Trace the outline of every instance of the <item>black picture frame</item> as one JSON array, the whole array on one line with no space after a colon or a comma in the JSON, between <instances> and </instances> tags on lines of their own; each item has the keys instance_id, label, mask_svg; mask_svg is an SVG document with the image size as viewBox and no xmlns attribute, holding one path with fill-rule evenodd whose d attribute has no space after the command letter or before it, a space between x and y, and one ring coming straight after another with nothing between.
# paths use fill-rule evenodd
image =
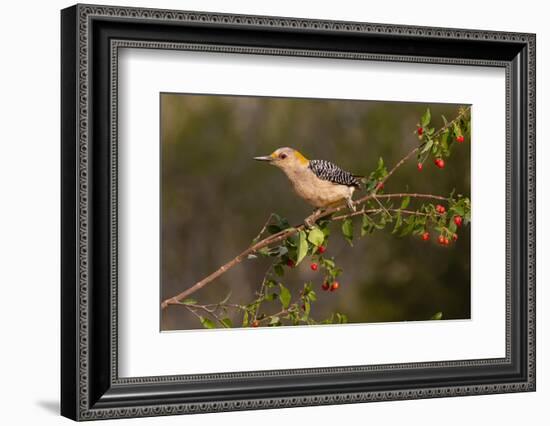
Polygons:
<instances>
[{"instance_id":1,"label":"black picture frame","mask_svg":"<svg viewBox=\"0 0 550 426\"><path fill-rule=\"evenodd\" d=\"M61 383L61 414L75 420L84 420L254 409L528 391L535 391L535 34L329 21L86 5L76 5L61 11L62 182ZM506 70L507 147L506 182L507 209L506 214L506 354L505 358L370 366L330 367L319 369L281 370L182 376L118 378L117 362L117 158L116 131L117 49L122 46L164 49L186 48L272 55L292 55L364 60L379 60L502 67Z\"/></svg>"}]
</instances>

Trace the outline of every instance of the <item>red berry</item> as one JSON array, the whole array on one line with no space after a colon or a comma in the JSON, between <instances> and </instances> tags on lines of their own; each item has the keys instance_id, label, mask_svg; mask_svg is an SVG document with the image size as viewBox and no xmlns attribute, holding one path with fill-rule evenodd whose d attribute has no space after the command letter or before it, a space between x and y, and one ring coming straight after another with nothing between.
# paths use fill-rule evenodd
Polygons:
<instances>
[{"instance_id":1,"label":"red berry","mask_svg":"<svg viewBox=\"0 0 550 426\"><path fill-rule=\"evenodd\" d=\"M424 232L421 237L423 241L428 241L430 237L430 234L428 232Z\"/></svg>"},{"instance_id":2,"label":"red berry","mask_svg":"<svg viewBox=\"0 0 550 426\"><path fill-rule=\"evenodd\" d=\"M289 259L286 264L287 264L287 266L291 268L295 267L295 262L291 259Z\"/></svg>"},{"instance_id":3,"label":"red berry","mask_svg":"<svg viewBox=\"0 0 550 426\"><path fill-rule=\"evenodd\" d=\"M383 182L379 182L376 187L377 190L382 190L384 188L384 184Z\"/></svg>"},{"instance_id":4,"label":"red berry","mask_svg":"<svg viewBox=\"0 0 550 426\"><path fill-rule=\"evenodd\" d=\"M321 254L325 253L326 251L326 247L324 246L319 246L317 250L318 253Z\"/></svg>"},{"instance_id":5,"label":"red berry","mask_svg":"<svg viewBox=\"0 0 550 426\"><path fill-rule=\"evenodd\" d=\"M463 222L463 218L462 217L457 215L458 216L454 216L454 223L458 226L456 227L461 227Z\"/></svg>"},{"instance_id":6,"label":"red berry","mask_svg":"<svg viewBox=\"0 0 550 426\"><path fill-rule=\"evenodd\" d=\"M464 137L463 135L459 135L458 137L457 135L456 141L459 143L463 143L464 141Z\"/></svg>"},{"instance_id":7,"label":"red berry","mask_svg":"<svg viewBox=\"0 0 550 426\"><path fill-rule=\"evenodd\" d=\"M328 291L330 288L330 284L328 282L324 282L321 287L323 287L321 288L325 291Z\"/></svg>"},{"instance_id":8,"label":"red berry","mask_svg":"<svg viewBox=\"0 0 550 426\"><path fill-rule=\"evenodd\" d=\"M252 327L257 327L259 326L259 322L258 320L254 320L251 324Z\"/></svg>"},{"instance_id":9,"label":"red berry","mask_svg":"<svg viewBox=\"0 0 550 426\"><path fill-rule=\"evenodd\" d=\"M423 167L423 164L422 163L418 163L417 166L418 171L422 171Z\"/></svg>"},{"instance_id":10,"label":"red berry","mask_svg":"<svg viewBox=\"0 0 550 426\"><path fill-rule=\"evenodd\" d=\"M439 205L436 205L435 209L437 210L435 211L441 214L444 214L446 210L444 206L437 204Z\"/></svg>"},{"instance_id":11,"label":"red berry","mask_svg":"<svg viewBox=\"0 0 550 426\"><path fill-rule=\"evenodd\" d=\"M423 133L423 129L422 127L418 127L417 129L417 133L420 137Z\"/></svg>"},{"instance_id":12,"label":"red berry","mask_svg":"<svg viewBox=\"0 0 550 426\"><path fill-rule=\"evenodd\" d=\"M458 236L455 232L453 235L453 240L456 241L457 241L458 237Z\"/></svg>"},{"instance_id":13,"label":"red berry","mask_svg":"<svg viewBox=\"0 0 550 426\"><path fill-rule=\"evenodd\" d=\"M438 158L434 160L435 165L439 168L441 169L445 167L445 163L443 159L439 158Z\"/></svg>"},{"instance_id":14,"label":"red berry","mask_svg":"<svg viewBox=\"0 0 550 426\"><path fill-rule=\"evenodd\" d=\"M450 242L448 238L444 238L444 243L445 245L449 245Z\"/></svg>"},{"instance_id":15,"label":"red berry","mask_svg":"<svg viewBox=\"0 0 550 426\"><path fill-rule=\"evenodd\" d=\"M313 271L317 271L318 267L318 264L316 263L312 263L310 266L311 270Z\"/></svg>"},{"instance_id":16,"label":"red berry","mask_svg":"<svg viewBox=\"0 0 550 426\"><path fill-rule=\"evenodd\" d=\"M444 245L445 243L445 237L442 235L441 234L438 238L438 240L439 244L440 244Z\"/></svg>"},{"instance_id":17,"label":"red berry","mask_svg":"<svg viewBox=\"0 0 550 426\"><path fill-rule=\"evenodd\" d=\"M339 283L336 281L334 281L330 287L330 291L336 291L339 287Z\"/></svg>"},{"instance_id":18,"label":"red berry","mask_svg":"<svg viewBox=\"0 0 550 426\"><path fill-rule=\"evenodd\" d=\"M305 304L303 304L302 303L301 308L304 312L306 309L306 308Z\"/></svg>"}]
</instances>

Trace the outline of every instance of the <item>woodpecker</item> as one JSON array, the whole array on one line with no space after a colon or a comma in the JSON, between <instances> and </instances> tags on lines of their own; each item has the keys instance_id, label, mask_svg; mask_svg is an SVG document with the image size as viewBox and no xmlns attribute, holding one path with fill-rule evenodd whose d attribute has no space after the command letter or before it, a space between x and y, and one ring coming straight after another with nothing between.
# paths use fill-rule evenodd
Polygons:
<instances>
[{"instance_id":1,"label":"woodpecker","mask_svg":"<svg viewBox=\"0 0 550 426\"><path fill-rule=\"evenodd\" d=\"M284 147L276 150L268 156L254 157L255 160L268 162L282 170L291 182L296 193L307 202L317 209L322 209L345 202L351 210L355 212L355 207L352 201L352 196L355 190L361 188L362 176L354 175L342 169L331 162L324 160L309 160L297 150L288 147Z\"/></svg>"}]
</instances>

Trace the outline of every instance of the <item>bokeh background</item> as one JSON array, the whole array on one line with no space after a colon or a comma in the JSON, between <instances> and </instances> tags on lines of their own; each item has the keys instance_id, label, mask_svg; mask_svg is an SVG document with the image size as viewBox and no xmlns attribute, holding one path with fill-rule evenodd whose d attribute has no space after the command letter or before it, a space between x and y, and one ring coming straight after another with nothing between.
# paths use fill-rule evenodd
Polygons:
<instances>
[{"instance_id":1,"label":"bokeh background","mask_svg":"<svg viewBox=\"0 0 550 426\"><path fill-rule=\"evenodd\" d=\"M368 174L375 169L378 158L382 155L389 169L419 142L413 130L427 106L432 110L432 126L439 128L442 124L441 113L450 119L456 116L459 105L414 103L173 94L163 93L161 97L161 300L179 293L248 247L272 211L288 218L291 224L300 223L313 209L294 194L285 175L273 166L251 160L253 156L266 155L282 146L291 146L312 159L327 159L356 174ZM414 236L399 238L384 230L358 240L350 247L339 231L340 223L334 223L327 255L335 256L337 263L344 271L339 280L341 287L337 292L321 292L322 274L310 271L307 260L285 275L285 285L293 292L299 291L305 281L313 281L319 298L312 308L312 317L320 321L336 311L347 314L349 322L383 322L428 320L437 312L443 312L443 319L470 319L470 230L463 226L457 242L448 247L437 246L433 232L431 241L427 243ZM470 196L470 140L466 140L440 170L427 161L422 172L417 171L415 159L405 164L385 185L385 192L411 191L448 195L453 188L466 196ZM221 301L230 291L232 302L245 303L252 301L271 259L261 258L244 262L193 295L201 304ZM196 318L184 308L171 307L161 312L161 330L202 328Z\"/></svg>"}]
</instances>

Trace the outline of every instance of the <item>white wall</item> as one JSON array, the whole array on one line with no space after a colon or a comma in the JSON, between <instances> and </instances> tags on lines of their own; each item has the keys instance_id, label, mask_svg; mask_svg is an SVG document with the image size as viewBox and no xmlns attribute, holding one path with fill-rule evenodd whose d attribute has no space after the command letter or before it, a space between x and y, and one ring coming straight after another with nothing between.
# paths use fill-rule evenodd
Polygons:
<instances>
[{"instance_id":1,"label":"white wall","mask_svg":"<svg viewBox=\"0 0 550 426\"><path fill-rule=\"evenodd\" d=\"M59 67L59 9L71 5L68 1L54 0L46 2L13 0L2 5L0 85L0 186L1 190L0 219L0 320L2 335L0 354L0 418L3 424L60 424L69 422L57 415L59 387ZM538 162L538 328L538 391L534 393L307 408L120 421L135 424L173 424L206 425L215 424L272 425L301 424L312 421L325 425L343 423L353 419L362 423L424 425L430 424L459 425L489 421L494 424L511 425L538 418L533 424L542 424L549 411L545 406L550 399L549 336L549 293L545 286L549 279L548 248L549 229L544 212L549 207L544 188L550 184L550 168L544 164L550 156L550 149L546 141L545 120L550 114L548 79L550 72L550 34L544 2L535 0L487 2L464 0L457 2L433 1L419 2L403 0L387 2L277 0L273 1L233 0L210 0L112 1L104 0L103 4L121 4L137 6L391 23L532 32L537 32Z\"/></svg>"}]
</instances>

